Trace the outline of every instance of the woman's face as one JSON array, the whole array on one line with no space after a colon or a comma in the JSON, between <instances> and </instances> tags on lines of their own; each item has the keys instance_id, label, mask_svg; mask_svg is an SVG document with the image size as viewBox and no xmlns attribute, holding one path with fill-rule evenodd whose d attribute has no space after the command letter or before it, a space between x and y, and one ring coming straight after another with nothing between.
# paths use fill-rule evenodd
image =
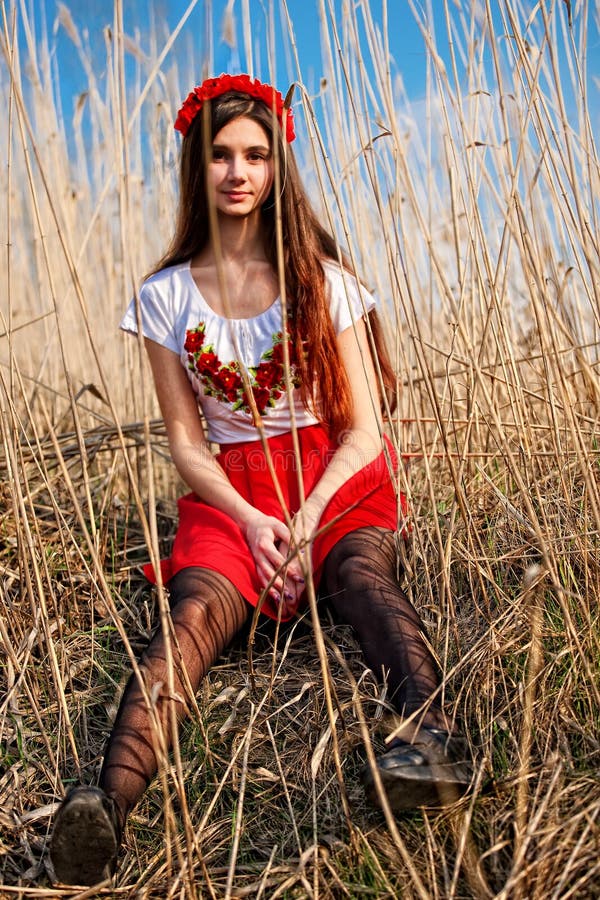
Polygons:
<instances>
[{"instance_id":1,"label":"woman's face","mask_svg":"<svg viewBox=\"0 0 600 900\"><path fill-rule=\"evenodd\" d=\"M269 138L263 127L253 120L245 117L240 117L229 121L215 136L212 146L212 158L208 165L208 188L210 197L219 213L230 216L245 217L260 209L269 194L273 181L273 164Z\"/></svg>"}]
</instances>

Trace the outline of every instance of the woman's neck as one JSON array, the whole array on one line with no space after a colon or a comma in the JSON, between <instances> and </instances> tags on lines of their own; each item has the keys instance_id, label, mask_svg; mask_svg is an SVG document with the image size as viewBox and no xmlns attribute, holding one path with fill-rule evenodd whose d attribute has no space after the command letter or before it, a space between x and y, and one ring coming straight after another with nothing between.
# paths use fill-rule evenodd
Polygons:
<instances>
[{"instance_id":1,"label":"woman's neck","mask_svg":"<svg viewBox=\"0 0 600 900\"><path fill-rule=\"evenodd\" d=\"M218 241L211 241L200 255L203 261L216 258L217 252L224 261L234 260L239 264L247 261L260 259L266 260L263 235L263 228L260 216L251 216L239 218L217 214L218 234Z\"/></svg>"}]
</instances>

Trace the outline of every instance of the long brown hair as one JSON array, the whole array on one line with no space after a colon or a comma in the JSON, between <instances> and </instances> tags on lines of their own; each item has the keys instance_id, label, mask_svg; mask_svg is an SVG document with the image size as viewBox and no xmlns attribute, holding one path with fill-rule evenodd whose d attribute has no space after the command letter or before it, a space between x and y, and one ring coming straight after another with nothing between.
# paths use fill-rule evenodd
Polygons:
<instances>
[{"instance_id":1,"label":"long brown hair","mask_svg":"<svg viewBox=\"0 0 600 900\"><path fill-rule=\"evenodd\" d=\"M150 273L189 260L206 247L210 240L209 212L206 182L206 150L223 127L234 118L246 117L258 123L266 132L272 150L275 139L278 143L284 273L288 309L292 322L291 339L301 384L301 396L306 407L313 410L335 435L351 426L352 404L348 380L338 352L336 336L329 312L322 259L338 260L338 248L335 240L320 224L304 190L293 153L284 143L280 127L273 128L273 113L265 104L242 93L230 92L210 101L209 116L196 115L182 144L180 167L180 195L175 232L167 252ZM369 314L374 345L387 397L393 402L396 381L375 311ZM277 272L275 204L273 187L261 210L266 256ZM210 122L209 141L203 133L203 123L206 117ZM343 266L353 275L349 261L343 256Z\"/></svg>"}]
</instances>

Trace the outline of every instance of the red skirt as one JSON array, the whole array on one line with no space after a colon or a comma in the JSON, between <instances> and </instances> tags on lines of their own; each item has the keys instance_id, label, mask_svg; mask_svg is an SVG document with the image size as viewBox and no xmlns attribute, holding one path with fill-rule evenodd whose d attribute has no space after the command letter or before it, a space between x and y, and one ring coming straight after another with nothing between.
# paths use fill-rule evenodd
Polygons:
<instances>
[{"instance_id":1,"label":"red skirt","mask_svg":"<svg viewBox=\"0 0 600 900\"><path fill-rule=\"evenodd\" d=\"M178 500L179 523L170 558L160 562L163 584L185 567L194 566L211 569L227 577L251 605L256 606L262 589L251 552L239 527L227 514L202 502L193 492ZM317 588L321 568L328 553L343 536L361 527L377 526L392 530L398 529L399 513L406 515L406 499L404 493L398 496L389 466L396 472L397 460L391 443L386 439L389 457L384 452L346 481L327 504L319 523L320 533L312 544L313 577ZM217 459L237 491L252 505L264 513L285 521L276 493L261 441L222 445ZM328 465L338 446L321 424L298 429L298 437L304 494L308 497ZM294 452L291 432L267 440L274 469L289 513L293 516L299 510L298 465ZM267 596L260 609L272 618L277 618L278 612L275 602ZM152 565L146 565L143 570L150 581L156 581Z\"/></svg>"}]
</instances>

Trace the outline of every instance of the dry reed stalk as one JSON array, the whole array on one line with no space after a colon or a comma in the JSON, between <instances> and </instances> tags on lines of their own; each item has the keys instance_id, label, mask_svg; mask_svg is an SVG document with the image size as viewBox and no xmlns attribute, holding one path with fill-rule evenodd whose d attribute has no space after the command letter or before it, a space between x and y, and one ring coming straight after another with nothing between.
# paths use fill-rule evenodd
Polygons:
<instances>
[{"instance_id":1,"label":"dry reed stalk","mask_svg":"<svg viewBox=\"0 0 600 900\"><path fill-rule=\"evenodd\" d=\"M520 760L521 764L516 801L515 830L515 850L513 872L517 872L522 864L527 846L526 832L531 815L528 800L529 791L528 785L532 746L532 735L534 724L534 711L540 671L543 663L542 634L542 623L543 609L541 598L540 582L543 582L543 574L533 568L526 573L525 590L523 599L529 609L531 638L527 671L527 680L524 687L524 710L520 751ZM527 882L518 888L521 896L527 896L530 892Z\"/></svg>"},{"instance_id":2,"label":"dry reed stalk","mask_svg":"<svg viewBox=\"0 0 600 900\"><path fill-rule=\"evenodd\" d=\"M389 420L391 438L413 460L397 483L411 498L414 531L401 556L412 576L407 588L430 626L449 707L496 774L497 792L475 797L465 816L389 820L390 834L362 804L353 754L368 737L367 720L387 707L344 631L314 619L318 651L299 627L266 636L258 626L252 656L252 695L240 696L249 670L244 651L235 651L209 675L182 743L134 817L115 896L309 896L478 895L477 866L495 896L594 897L600 880L595 848L600 801L597 779L600 513L598 478L598 203L600 175L587 91L588 14L567 4L444 4L444 28L436 34L417 8L428 75L425 104L412 108L368 2L358 2L338 17L332 2L318 3L325 83L311 96L304 80L291 3L281 17L297 86L295 109L307 121L306 165L324 216L380 298L402 390L399 412ZM2 92L8 112L1 130L8 165L2 171L5 303L0 310L0 410L2 421L0 508L0 714L3 851L0 880L7 895L56 896L42 869L50 815L62 778L93 777L102 750L105 710L148 633L157 604L162 629L169 628L165 595L144 600L134 565L165 550L174 518L159 507L182 490L169 465L140 347L115 341L111 327L134 285L163 248L173 216L174 146L164 127L190 84L169 55L197 5L190 4L173 32L135 45L136 72L130 82L125 59L134 49L124 33L120 0L107 46L108 90L74 20L61 13L89 82L73 115L73 150L69 149L49 37L36 47L32 25L22 8L4 6ZM531 608L521 587L524 571L541 562L548 574L534 624L541 690L534 696ZM240 41L251 71L262 69L252 38L258 7L243 0ZM240 701L230 715L209 700L230 688ZM213 57L212 5L205 5L207 70ZM280 82L272 17L268 27L270 72ZM331 642L342 643L357 687L352 687ZM229 810L242 809L232 854ZM166 804L169 838L164 846L156 825Z\"/></svg>"}]
</instances>

